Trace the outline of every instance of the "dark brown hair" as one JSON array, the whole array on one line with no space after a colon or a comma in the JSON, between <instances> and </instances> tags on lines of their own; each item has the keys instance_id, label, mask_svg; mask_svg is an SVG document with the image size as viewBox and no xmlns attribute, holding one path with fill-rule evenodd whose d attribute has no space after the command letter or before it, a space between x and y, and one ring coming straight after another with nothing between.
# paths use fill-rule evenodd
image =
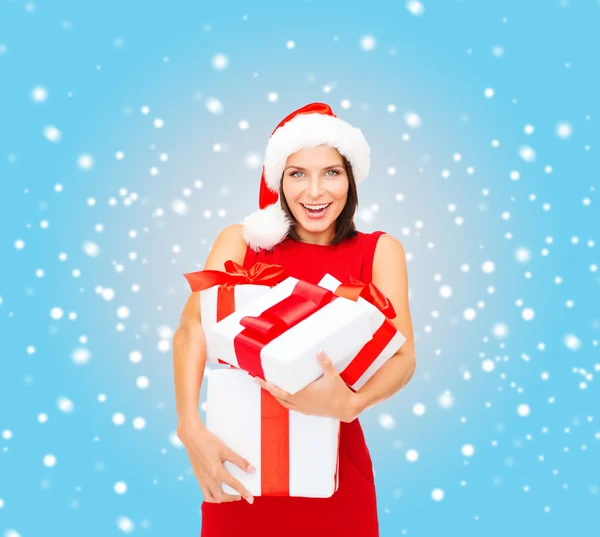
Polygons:
<instances>
[{"instance_id":1,"label":"dark brown hair","mask_svg":"<svg viewBox=\"0 0 600 537\"><path fill-rule=\"evenodd\" d=\"M350 162L341 154L343 160L343 164L349 180L349 185L346 204L335 222L335 234L333 240L328 244L332 245L337 244L348 238L354 237L358 233L355 226L354 218L358 205L358 200L357 187ZM281 207L292 223L286 237L298 242L303 242L295 230L298 223L291 211L285 198L283 191L283 174L280 181L279 198L281 201Z\"/></svg>"}]
</instances>

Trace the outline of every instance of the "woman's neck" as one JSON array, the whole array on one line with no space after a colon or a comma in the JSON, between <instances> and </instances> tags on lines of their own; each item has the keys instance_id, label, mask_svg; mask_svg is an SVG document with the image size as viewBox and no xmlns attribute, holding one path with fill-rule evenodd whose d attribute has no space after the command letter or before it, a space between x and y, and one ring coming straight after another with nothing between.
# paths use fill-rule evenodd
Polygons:
<instances>
[{"instance_id":1,"label":"woman's neck","mask_svg":"<svg viewBox=\"0 0 600 537\"><path fill-rule=\"evenodd\" d=\"M319 245L327 245L334 239L335 233L329 229L323 232L317 234L309 232L303 228L297 231L297 233L302 242Z\"/></svg>"}]
</instances>

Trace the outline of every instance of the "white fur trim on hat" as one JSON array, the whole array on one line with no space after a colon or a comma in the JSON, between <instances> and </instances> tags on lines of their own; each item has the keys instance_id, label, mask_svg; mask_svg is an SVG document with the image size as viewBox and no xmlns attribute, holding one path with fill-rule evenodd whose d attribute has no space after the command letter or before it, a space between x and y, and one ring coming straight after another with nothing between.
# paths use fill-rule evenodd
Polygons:
<instances>
[{"instance_id":1,"label":"white fur trim on hat","mask_svg":"<svg viewBox=\"0 0 600 537\"><path fill-rule=\"evenodd\" d=\"M262 249L270 249L283 240L284 240L288 232L291 221L277 202L263 209L246 216L243 222L243 234L245 242L255 251Z\"/></svg>"},{"instance_id":2,"label":"white fur trim on hat","mask_svg":"<svg viewBox=\"0 0 600 537\"><path fill-rule=\"evenodd\" d=\"M360 129L354 127L337 117L318 113L305 113L298 115L276 130L269 139L266 150L264 163L266 184L273 191L277 192L287 159L290 155L303 148L313 147L324 144L334 147L347 158L351 165L356 184L360 183L367 177L370 167L370 148Z\"/></svg>"}]
</instances>

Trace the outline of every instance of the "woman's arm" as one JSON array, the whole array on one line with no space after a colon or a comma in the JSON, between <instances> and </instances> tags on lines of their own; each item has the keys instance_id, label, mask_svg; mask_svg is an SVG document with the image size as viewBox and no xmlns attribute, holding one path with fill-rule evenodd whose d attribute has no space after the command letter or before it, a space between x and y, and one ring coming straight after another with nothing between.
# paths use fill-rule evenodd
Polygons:
<instances>
[{"instance_id":1,"label":"woman's arm","mask_svg":"<svg viewBox=\"0 0 600 537\"><path fill-rule=\"evenodd\" d=\"M206 360L206 353L204 333L201 325L199 292L192 292L186 303L181 316L180 323L173 336L173 360L176 406L178 418L178 432L185 433L203 425L200 417L199 402L200 391L203 378ZM243 238L241 224L234 224L224 229L218 236L210 251L205 264L205 270L224 270L224 262L230 259L241 265L243 262L246 250L246 244Z\"/></svg>"},{"instance_id":2,"label":"woman's arm","mask_svg":"<svg viewBox=\"0 0 600 537\"><path fill-rule=\"evenodd\" d=\"M218 503L236 501L243 497L251 504L254 500L252 495L238 479L225 470L224 461L230 461L244 471L249 472L255 471L248 461L223 443L219 438L206 428L200 417L199 402L200 391L206 360L206 352L204 332L201 325L199 292L191 294L184 308L179 326L173 337L173 359L175 391L178 420L177 435L186 448L193 470L203 494L204 501ZM205 269L224 270L224 262L230 259L242 265L246 250L240 225L236 224L225 229L218 236L207 258ZM225 494L222 489L223 484L227 484L240 494Z\"/></svg>"},{"instance_id":3,"label":"woman's arm","mask_svg":"<svg viewBox=\"0 0 600 537\"><path fill-rule=\"evenodd\" d=\"M187 428L196 425L202 425L199 412L199 396L206 360L205 339L199 316L199 293L192 293L185 306L177 329L173 337L173 361L176 407L178 419L178 431L183 427Z\"/></svg>"},{"instance_id":4,"label":"woman's arm","mask_svg":"<svg viewBox=\"0 0 600 537\"><path fill-rule=\"evenodd\" d=\"M385 363L356 393L354 414L357 416L363 411L392 396L406 386L413 376L416 366L416 360L412 322L409 308L408 287L408 279L405 252L401 243L391 235L383 234L378 240L374 256L372 281L392 303L397 316L392 321L406 339L403 345L396 354Z\"/></svg>"}]
</instances>

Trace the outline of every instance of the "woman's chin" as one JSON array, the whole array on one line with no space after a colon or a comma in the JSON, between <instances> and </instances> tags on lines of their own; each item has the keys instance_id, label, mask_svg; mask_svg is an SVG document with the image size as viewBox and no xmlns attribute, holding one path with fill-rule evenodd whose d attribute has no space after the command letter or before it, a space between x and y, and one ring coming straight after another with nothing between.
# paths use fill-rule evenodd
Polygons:
<instances>
[{"instance_id":1,"label":"woman's chin","mask_svg":"<svg viewBox=\"0 0 600 537\"><path fill-rule=\"evenodd\" d=\"M302 226L304 228L309 231L314 232L318 232L325 231L332 224L329 221L329 219L317 220L312 219L302 216L297 219Z\"/></svg>"}]
</instances>

